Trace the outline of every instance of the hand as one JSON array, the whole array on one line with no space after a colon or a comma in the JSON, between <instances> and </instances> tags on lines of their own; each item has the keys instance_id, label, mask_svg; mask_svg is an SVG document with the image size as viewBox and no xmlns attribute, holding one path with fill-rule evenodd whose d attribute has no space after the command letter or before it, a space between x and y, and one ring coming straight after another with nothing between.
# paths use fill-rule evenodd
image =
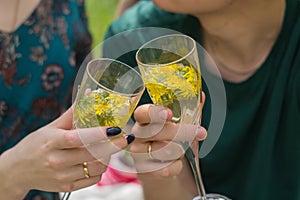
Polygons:
<instances>
[{"instance_id":1,"label":"hand","mask_svg":"<svg viewBox=\"0 0 300 200\"><path fill-rule=\"evenodd\" d=\"M0 175L1 179L0 194L7 195L9 199L20 199L26 194L28 190L33 189L56 192L63 192L75 190L92 185L98 182L102 173L106 170L106 166L110 155L127 147L134 139L134 135L124 135L119 137L115 136L108 140L108 136L119 135L122 130L118 128L98 127L93 128L72 130L72 126L73 112L71 108L56 120L49 124L30 134L26 137L13 148L3 153L0 158ZM87 162L87 166L89 173L89 178L85 177L82 163Z\"/></svg>"},{"instance_id":2,"label":"hand","mask_svg":"<svg viewBox=\"0 0 300 200\"><path fill-rule=\"evenodd\" d=\"M198 125L184 124L180 125L171 122L172 117L172 113L170 109L160 106L149 105L143 105L137 108L134 114L136 122L131 132L136 136L136 139L130 148L140 178L145 179L152 179L155 177L170 177L179 175L183 167L185 149L183 147L180 143L187 140L190 144L195 141L197 142L205 139L207 133L205 129Z\"/></svg>"}]
</instances>

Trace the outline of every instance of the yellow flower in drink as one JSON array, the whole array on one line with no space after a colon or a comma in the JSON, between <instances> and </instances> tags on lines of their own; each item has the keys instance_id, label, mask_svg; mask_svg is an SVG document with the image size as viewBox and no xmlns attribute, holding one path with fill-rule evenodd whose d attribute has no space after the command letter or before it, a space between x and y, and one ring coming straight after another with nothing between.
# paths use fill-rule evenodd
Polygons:
<instances>
[{"instance_id":1,"label":"yellow flower in drink","mask_svg":"<svg viewBox=\"0 0 300 200\"><path fill-rule=\"evenodd\" d=\"M74 115L77 120L77 128L93 127L98 126L120 126L120 123L125 123L125 117L129 112L129 108L131 105L128 99L116 94L109 93L101 89L97 89L99 90L95 90L81 98L82 99L77 100L76 107Z\"/></svg>"},{"instance_id":2,"label":"yellow flower in drink","mask_svg":"<svg viewBox=\"0 0 300 200\"><path fill-rule=\"evenodd\" d=\"M172 65L160 66L151 68L146 75L147 76L146 81L146 86L151 96L154 103L164 105L166 106L173 103L174 101L183 100L187 100L194 97L198 94L200 90L201 84L200 74L190 65L174 64L170 64Z\"/></svg>"}]
</instances>

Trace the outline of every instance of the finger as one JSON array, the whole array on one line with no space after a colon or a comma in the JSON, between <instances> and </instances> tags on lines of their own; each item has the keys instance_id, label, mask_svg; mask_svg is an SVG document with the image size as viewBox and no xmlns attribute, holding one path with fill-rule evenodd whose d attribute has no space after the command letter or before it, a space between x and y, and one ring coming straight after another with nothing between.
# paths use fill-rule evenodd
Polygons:
<instances>
[{"instance_id":1,"label":"finger","mask_svg":"<svg viewBox=\"0 0 300 200\"><path fill-rule=\"evenodd\" d=\"M80 179L75 181L76 182L69 182L61 186L59 192L70 192L87 187L95 184L99 182L101 178L101 176L90 176L92 177Z\"/></svg>"},{"instance_id":2,"label":"finger","mask_svg":"<svg viewBox=\"0 0 300 200\"><path fill-rule=\"evenodd\" d=\"M179 175L183 167L183 164L181 160L177 160L172 162L166 163L158 163L160 162L153 163L155 162L149 163L151 162L145 163L140 163L136 166L137 170L139 173L139 177L142 179L146 179L151 178L149 179L158 178L162 178L171 177ZM149 169L149 166L146 165L148 164L152 165L157 164L156 168L153 168L153 167ZM161 165L160 168L158 165Z\"/></svg>"},{"instance_id":3,"label":"finger","mask_svg":"<svg viewBox=\"0 0 300 200\"><path fill-rule=\"evenodd\" d=\"M201 97L201 108L202 110L206 99L206 96L204 92L202 90Z\"/></svg>"},{"instance_id":4,"label":"finger","mask_svg":"<svg viewBox=\"0 0 300 200\"><path fill-rule=\"evenodd\" d=\"M81 164L84 162L88 162L93 161L98 159L85 147L79 147L81 148L67 149L56 151L56 152L53 156L55 164L54 164L56 168L62 168L66 166L72 166L76 165ZM107 162L105 161L102 157L103 161L101 160L103 164Z\"/></svg>"},{"instance_id":5,"label":"finger","mask_svg":"<svg viewBox=\"0 0 300 200\"><path fill-rule=\"evenodd\" d=\"M74 183L74 189L72 190L77 190L83 188L93 185L97 183L101 180L101 175L99 176L92 176L89 178L85 178L78 180Z\"/></svg>"},{"instance_id":6,"label":"finger","mask_svg":"<svg viewBox=\"0 0 300 200\"><path fill-rule=\"evenodd\" d=\"M108 141L104 142L96 143L86 146L86 148L91 154L95 159L101 160L103 157L108 156L109 156L126 148L135 140L135 136L131 134L129 135L128 135L125 134L120 137L116 137Z\"/></svg>"},{"instance_id":7,"label":"finger","mask_svg":"<svg viewBox=\"0 0 300 200\"><path fill-rule=\"evenodd\" d=\"M83 163L79 164L78 164L71 167L64 168L64 170L56 170L55 178L59 181L61 180L64 182L73 182L81 179L86 178L85 175ZM91 177L95 176L99 176L106 171L107 165L106 165L99 161L93 161L89 162L85 162L88 164L86 166L88 175Z\"/></svg>"},{"instance_id":8,"label":"finger","mask_svg":"<svg viewBox=\"0 0 300 200\"><path fill-rule=\"evenodd\" d=\"M132 155L135 156L135 154L140 154L144 155L144 158L140 157L139 158L139 159L160 161L161 162L172 161L176 160L180 158L184 155L185 151L182 145L174 142L149 142L145 144L139 143L131 147L130 150Z\"/></svg>"},{"instance_id":9,"label":"finger","mask_svg":"<svg viewBox=\"0 0 300 200\"><path fill-rule=\"evenodd\" d=\"M105 133L105 127L92 127L94 128L78 129L67 131L65 131L59 134L57 134L57 137L53 139L53 141L56 147L60 149L76 148L82 146L86 144L92 143L103 140L107 139L107 137ZM55 129L52 131L56 131Z\"/></svg>"},{"instance_id":10,"label":"finger","mask_svg":"<svg viewBox=\"0 0 300 200\"><path fill-rule=\"evenodd\" d=\"M76 140L80 140L75 142L76 144L73 143L67 147L80 145L80 147L74 148L64 148L63 150L57 151L56 155L55 156L55 163L61 163L61 165L65 165L67 164L70 166L77 164L79 164L83 162L95 160L102 160L104 156L105 157L109 156L121 150L126 148L135 140L135 136L131 134L130 135L124 134L117 137L108 138L105 140L101 140L88 144L83 145L80 139L76 138ZM68 142L69 144L72 142ZM66 147L66 145L63 146Z\"/></svg>"},{"instance_id":11,"label":"finger","mask_svg":"<svg viewBox=\"0 0 300 200\"><path fill-rule=\"evenodd\" d=\"M132 133L143 142L152 141L161 141L165 140L170 141L177 141L175 142L184 141L191 141L195 140L200 141L206 138L207 134L207 133L206 129L202 127L197 125L187 124L182 124L182 125L171 123L165 123L162 127L161 124L149 124L145 127L146 126L140 126L139 124L135 124L133 128L132 129Z\"/></svg>"},{"instance_id":12,"label":"finger","mask_svg":"<svg viewBox=\"0 0 300 200\"><path fill-rule=\"evenodd\" d=\"M53 126L54 126L61 129L67 130L71 130L73 127L73 109L71 106L69 109L58 118L48 125Z\"/></svg>"},{"instance_id":13,"label":"finger","mask_svg":"<svg viewBox=\"0 0 300 200\"><path fill-rule=\"evenodd\" d=\"M52 141L57 145L55 146L61 149L76 148L82 146L100 142L101 141L106 141L109 139L107 131L111 128L105 127L91 127L93 128L76 129L57 134L57 137ZM120 132L115 133L115 136L122 135L121 129ZM56 131L58 130L53 130Z\"/></svg>"},{"instance_id":14,"label":"finger","mask_svg":"<svg viewBox=\"0 0 300 200\"><path fill-rule=\"evenodd\" d=\"M77 179L75 180L79 180L85 178L87 172L90 177L99 176L99 177L106 171L107 167L107 165L102 163L103 162L97 161L94 161L90 162L86 162L86 172L85 172L83 164L81 164L74 166L73 172L75 176L73 176Z\"/></svg>"},{"instance_id":15,"label":"finger","mask_svg":"<svg viewBox=\"0 0 300 200\"><path fill-rule=\"evenodd\" d=\"M163 123L167 121L172 119L172 111L169 109L165 107L161 106L156 106L152 104L146 104L141 106L140 106L136 109L134 113L134 117L137 123L143 125L151 123Z\"/></svg>"},{"instance_id":16,"label":"finger","mask_svg":"<svg viewBox=\"0 0 300 200\"><path fill-rule=\"evenodd\" d=\"M201 97L201 107L200 114L199 118L200 116L199 122L201 125L202 113L202 112L206 98L205 94L202 90Z\"/></svg>"}]
</instances>

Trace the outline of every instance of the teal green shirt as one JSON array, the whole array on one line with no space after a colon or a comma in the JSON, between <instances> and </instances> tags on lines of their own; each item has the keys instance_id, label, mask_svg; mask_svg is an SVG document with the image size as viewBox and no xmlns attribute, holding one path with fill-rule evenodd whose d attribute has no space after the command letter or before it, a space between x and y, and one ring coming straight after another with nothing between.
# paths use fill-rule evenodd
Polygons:
<instances>
[{"instance_id":1,"label":"teal green shirt","mask_svg":"<svg viewBox=\"0 0 300 200\"><path fill-rule=\"evenodd\" d=\"M220 193L236 200L267 200L300 199L300 66L300 2L296 0L287 0L285 17L281 32L270 54L257 72L248 79L240 83L232 83L224 80L227 104L225 123L220 137L217 143L208 155L201 159L201 165L204 182L208 193ZM197 20L191 16L168 13L157 8L150 2L141 2L127 12L119 19L112 23L106 34L107 38L123 31L143 27L162 27L176 30L191 36L201 43L200 32L200 26ZM204 83L204 91L207 97L202 120L203 126L208 128L210 121L211 102L209 92ZM143 102L150 101L145 94ZM133 55L130 62L135 63Z\"/></svg>"},{"instance_id":2,"label":"teal green shirt","mask_svg":"<svg viewBox=\"0 0 300 200\"><path fill-rule=\"evenodd\" d=\"M0 31L0 154L15 145L30 133L45 125L55 119L71 105L73 85L78 70L82 62L89 53L92 40L88 28L84 0L41 0L34 11L28 17L18 29L11 33ZM39 199L48 200L58 200L58 193L54 193L32 190L26 196L23 200L35 200Z\"/></svg>"}]
</instances>

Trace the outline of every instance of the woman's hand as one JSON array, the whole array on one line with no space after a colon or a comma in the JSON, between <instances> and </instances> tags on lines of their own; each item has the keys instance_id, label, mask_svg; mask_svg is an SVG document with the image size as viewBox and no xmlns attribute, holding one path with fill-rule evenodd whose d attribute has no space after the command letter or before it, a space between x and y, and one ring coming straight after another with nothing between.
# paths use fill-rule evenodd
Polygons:
<instances>
[{"instance_id":1,"label":"woman's hand","mask_svg":"<svg viewBox=\"0 0 300 200\"><path fill-rule=\"evenodd\" d=\"M85 187L89 186L98 182L108 163L110 155L127 147L135 138L133 135L125 135L118 137L121 133L121 129L114 127L110 128L106 127L99 127L93 128L72 130L72 126L73 112L71 108L59 118L46 126L30 134L26 137L13 148L3 153L0 158L0 173L1 181L0 194L8 196L2 199L20 199L26 194L28 190L33 189L56 192L64 192L76 190ZM84 172L84 167L83 165L86 161L88 171Z\"/></svg>"},{"instance_id":2,"label":"woman's hand","mask_svg":"<svg viewBox=\"0 0 300 200\"><path fill-rule=\"evenodd\" d=\"M205 139L207 134L207 130L199 125L187 124L178 124L172 123L172 119L173 115L171 110L162 106L157 106L151 104L143 105L137 108L134 115L136 122L131 132L137 137L135 141L130 148L136 165L137 170L143 178L149 177L153 180L153 177L171 177L179 174L183 167L185 151L187 147L186 145L182 145L183 143L188 144L192 147L196 143ZM200 110L202 110L205 100L205 95L202 91L202 101Z\"/></svg>"},{"instance_id":3,"label":"woman's hand","mask_svg":"<svg viewBox=\"0 0 300 200\"><path fill-rule=\"evenodd\" d=\"M186 124L179 125L179 124L172 123L172 111L169 109L161 106L157 106L151 104L143 105L137 108L134 114L136 122L131 132L136 136L136 139L130 148L130 150L134 159L139 176L144 178L163 177L170 177L178 175L182 171L184 154L186 149L183 147L182 142L189 142L190 144L194 141L199 141L204 140L207 134L206 130L202 127L198 125Z\"/></svg>"},{"instance_id":4,"label":"woman's hand","mask_svg":"<svg viewBox=\"0 0 300 200\"><path fill-rule=\"evenodd\" d=\"M189 144L193 149L193 145L206 138L207 133L206 129L198 125L186 124L176 124L172 122L172 111L165 107L150 104L146 105L143 105L137 108L134 114L136 122L131 132L137 137L130 147L131 154L133 157L140 181L142 182L145 199L156 200L172 199L177 200L192 199L197 193L197 189L191 169L184 155L187 146L182 144ZM203 106L205 97L204 92L202 96L203 101L200 110Z\"/></svg>"}]
</instances>

